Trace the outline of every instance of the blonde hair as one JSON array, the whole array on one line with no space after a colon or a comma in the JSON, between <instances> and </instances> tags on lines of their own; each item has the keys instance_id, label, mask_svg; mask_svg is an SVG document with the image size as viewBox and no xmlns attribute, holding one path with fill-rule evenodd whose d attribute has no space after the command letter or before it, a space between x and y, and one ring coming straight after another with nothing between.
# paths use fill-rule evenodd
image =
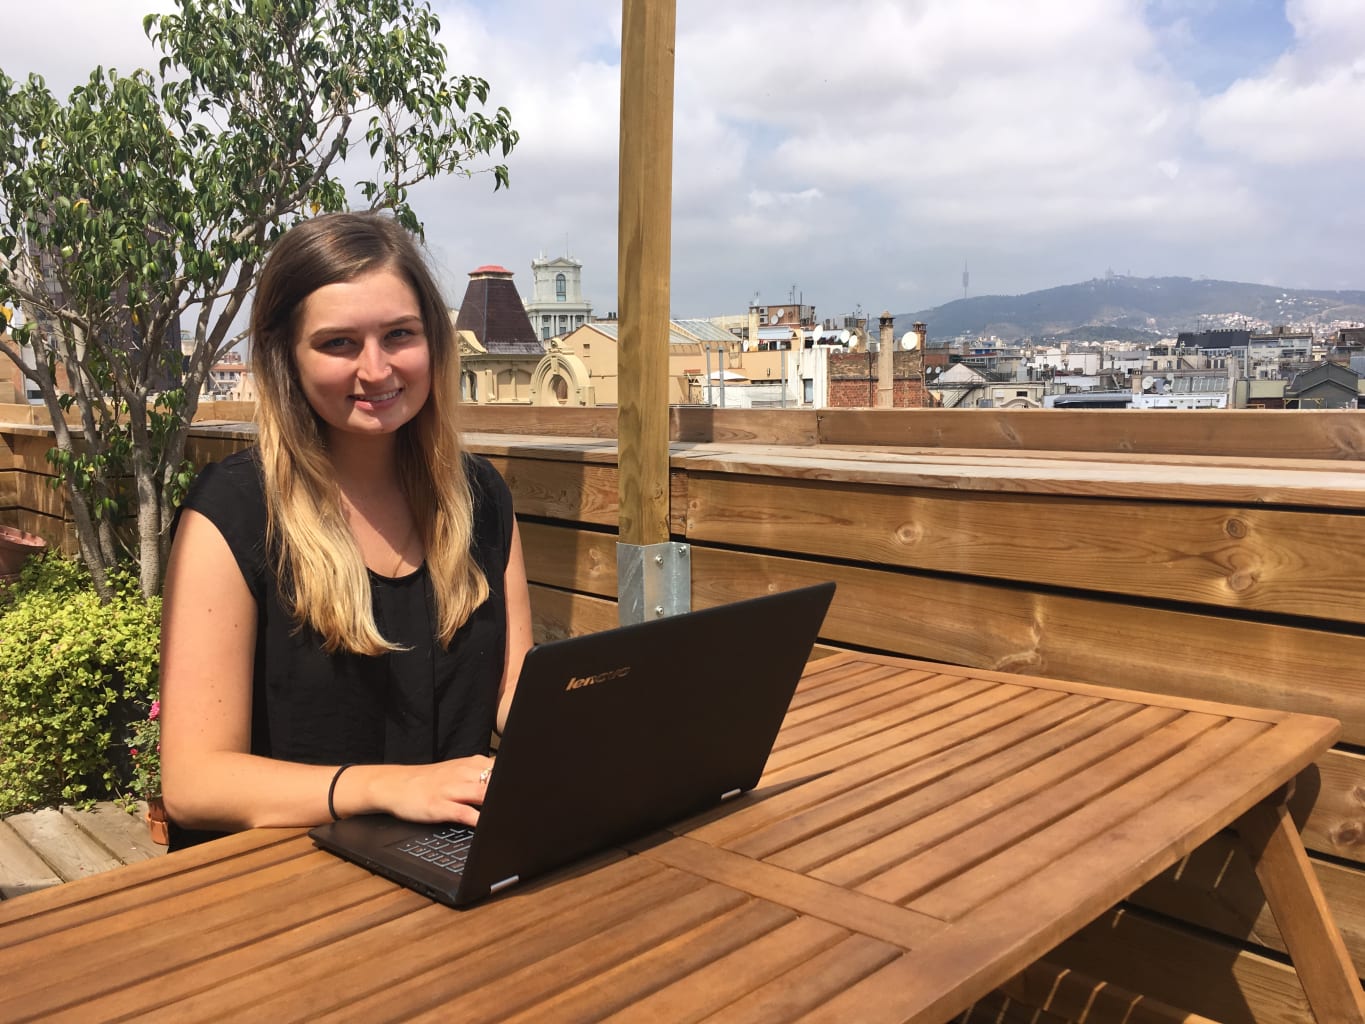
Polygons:
<instances>
[{"instance_id":1,"label":"blonde hair","mask_svg":"<svg viewBox=\"0 0 1365 1024\"><path fill-rule=\"evenodd\" d=\"M489 594L487 580L472 556L474 498L467 477L455 416L459 384L459 356L454 332L440 292L412 236L391 217L372 213L339 213L320 216L297 224L279 239L261 275L251 312L252 361L259 394L257 415L267 517L267 542L275 560L282 602L300 625L309 624L323 636L325 651L377 655L400 649L382 635L374 619L368 574L359 548L346 522L328 454L325 429L302 392L292 352L305 299L319 288L383 269L404 277L416 293L430 351L431 391L420 412L396 433L399 480L416 519L435 599L436 635L444 645Z\"/></svg>"}]
</instances>

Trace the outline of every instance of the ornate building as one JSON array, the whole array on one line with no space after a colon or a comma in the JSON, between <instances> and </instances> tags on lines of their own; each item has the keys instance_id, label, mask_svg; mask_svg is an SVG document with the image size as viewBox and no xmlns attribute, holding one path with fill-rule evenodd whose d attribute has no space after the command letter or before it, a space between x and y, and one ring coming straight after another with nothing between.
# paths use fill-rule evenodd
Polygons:
<instances>
[{"instance_id":1,"label":"ornate building","mask_svg":"<svg viewBox=\"0 0 1365 1024\"><path fill-rule=\"evenodd\" d=\"M566 335L592 320L592 305L583 299L581 283L582 263L566 256L551 259L541 258L532 261L533 282L531 299L525 304L526 312L537 336L543 341Z\"/></svg>"},{"instance_id":2,"label":"ornate building","mask_svg":"<svg viewBox=\"0 0 1365 1024\"><path fill-rule=\"evenodd\" d=\"M532 376L546 351L536 336L512 279L513 273L500 266L486 265L473 271L455 323L461 354L461 400L481 404L530 404Z\"/></svg>"}]
</instances>

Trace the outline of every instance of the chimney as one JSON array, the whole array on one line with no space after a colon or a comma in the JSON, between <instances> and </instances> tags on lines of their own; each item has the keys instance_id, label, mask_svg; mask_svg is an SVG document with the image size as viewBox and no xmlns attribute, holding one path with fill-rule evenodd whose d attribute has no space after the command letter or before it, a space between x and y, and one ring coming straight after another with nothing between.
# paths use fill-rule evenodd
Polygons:
<instances>
[{"instance_id":1,"label":"chimney","mask_svg":"<svg viewBox=\"0 0 1365 1024\"><path fill-rule=\"evenodd\" d=\"M877 408L894 407L894 319L888 311L884 311L879 320L879 347L877 369L878 382L877 389Z\"/></svg>"}]
</instances>

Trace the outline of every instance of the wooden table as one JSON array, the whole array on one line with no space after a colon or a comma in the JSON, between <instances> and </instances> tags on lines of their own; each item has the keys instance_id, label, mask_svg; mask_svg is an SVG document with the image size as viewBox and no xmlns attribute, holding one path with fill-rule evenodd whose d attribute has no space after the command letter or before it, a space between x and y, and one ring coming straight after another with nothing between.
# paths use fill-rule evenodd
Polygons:
<instances>
[{"instance_id":1,"label":"wooden table","mask_svg":"<svg viewBox=\"0 0 1365 1024\"><path fill-rule=\"evenodd\" d=\"M1234 823L1252 850L1268 899L1320 1022L1365 1021L1365 1000L1283 803L1290 781L1333 743L1336 721L866 655L840 654L810 664L759 789L723 809L465 911L447 909L318 850L297 830L260 830L0 904L0 1019L341 1019L734 1021L945 1022L1223 828Z\"/></svg>"}]
</instances>

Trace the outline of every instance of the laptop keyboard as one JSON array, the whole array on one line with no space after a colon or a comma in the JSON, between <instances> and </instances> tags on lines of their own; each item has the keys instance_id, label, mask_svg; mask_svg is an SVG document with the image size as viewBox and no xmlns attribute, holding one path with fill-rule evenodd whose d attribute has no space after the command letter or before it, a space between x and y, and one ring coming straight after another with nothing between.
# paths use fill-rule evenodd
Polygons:
<instances>
[{"instance_id":1,"label":"laptop keyboard","mask_svg":"<svg viewBox=\"0 0 1365 1024\"><path fill-rule=\"evenodd\" d=\"M474 833L472 828L460 825L452 825L443 827L432 833L406 840L395 847L398 851L457 875L463 872Z\"/></svg>"}]
</instances>

